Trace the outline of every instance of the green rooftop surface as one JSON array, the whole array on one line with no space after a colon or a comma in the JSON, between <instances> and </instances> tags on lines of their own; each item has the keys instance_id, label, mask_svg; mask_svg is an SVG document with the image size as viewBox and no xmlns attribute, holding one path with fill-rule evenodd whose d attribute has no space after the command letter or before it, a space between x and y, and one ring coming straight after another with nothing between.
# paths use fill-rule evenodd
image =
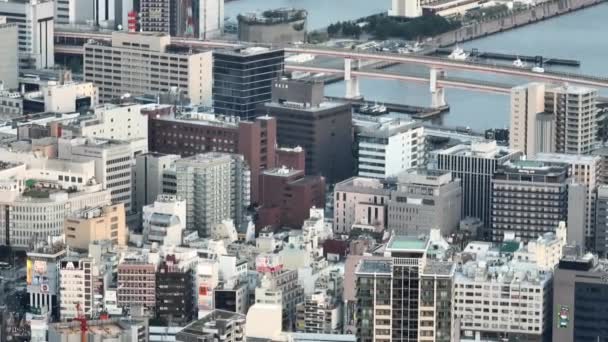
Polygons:
<instances>
[{"instance_id":1,"label":"green rooftop surface","mask_svg":"<svg viewBox=\"0 0 608 342\"><path fill-rule=\"evenodd\" d=\"M388 248L392 249L403 250L425 250L427 243L427 239L422 239L416 236L396 236L391 239L389 243Z\"/></svg>"},{"instance_id":2,"label":"green rooftop surface","mask_svg":"<svg viewBox=\"0 0 608 342\"><path fill-rule=\"evenodd\" d=\"M520 160L513 162L513 164L518 167L527 168L540 168L545 166L543 162L539 161L531 160Z\"/></svg>"},{"instance_id":3,"label":"green rooftop surface","mask_svg":"<svg viewBox=\"0 0 608 342\"><path fill-rule=\"evenodd\" d=\"M501 253L513 253L519 249L519 242L513 241L506 241L501 245L500 250Z\"/></svg>"}]
</instances>

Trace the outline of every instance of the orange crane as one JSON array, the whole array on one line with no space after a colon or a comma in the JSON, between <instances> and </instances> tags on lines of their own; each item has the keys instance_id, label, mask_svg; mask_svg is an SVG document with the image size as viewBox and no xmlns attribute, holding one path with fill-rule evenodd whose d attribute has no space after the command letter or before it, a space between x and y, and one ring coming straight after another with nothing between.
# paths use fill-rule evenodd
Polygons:
<instances>
[{"instance_id":1,"label":"orange crane","mask_svg":"<svg viewBox=\"0 0 608 342\"><path fill-rule=\"evenodd\" d=\"M81 342L87 342L87 336L86 331L87 333L88 327L87 320L85 315L79 302L76 304L77 316L74 320L80 322L81 338Z\"/></svg>"}]
</instances>

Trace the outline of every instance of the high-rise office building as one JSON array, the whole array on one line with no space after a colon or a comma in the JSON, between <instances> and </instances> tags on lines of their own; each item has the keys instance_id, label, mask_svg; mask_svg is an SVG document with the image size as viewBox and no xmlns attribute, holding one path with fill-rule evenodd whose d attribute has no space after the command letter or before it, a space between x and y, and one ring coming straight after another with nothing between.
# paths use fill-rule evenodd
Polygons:
<instances>
[{"instance_id":1,"label":"high-rise office building","mask_svg":"<svg viewBox=\"0 0 608 342\"><path fill-rule=\"evenodd\" d=\"M581 207L584 206L584 227L583 227L587 241L578 241L581 243L585 242L590 249L593 245L595 210L595 203L596 189L600 182L602 170L602 160L600 156L579 155L571 154L549 153L538 153L535 159L547 163L561 163L569 165L569 175L574 182L585 188L585 200Z\"/></svg>"},{"instance_id":2,"label":"high-rise office building","mask_svg":"<svg viewBox=\"0 0 608 342\"><path fill-rule=\"evenodd\" d=\"M224 220L232 219L237 228L244 222L245 208L250 204L250 171L242 156L234 154L211 152L177 160L176 163L177 185L177 193L185 199L187 204L187 229L197 230L201 236L207 236L211 228Z\"/></svg>"},{"instance_id":3,"label":"high-rise office building","mask_svg":"<svg viewBox=\"0 0 608 342\"><path fill-rule=\"evenodd\" d=\"M4 51L0 56L0 83L2 83L2 90L16 89L18 86L18 74L19 70L18 65L19 58L18 37L18 27L16 23L8 23L6 17L0 16L0 51Z\"/></svg>"},{"instance_id":4,"label":"high-rise office building","mask_svg":"<svg viewBox=\"0 0 608 342\"><path fill-rule=\"evenodd\" d=\"M358 150L357 163L359 176L370 177L384 178L396 176L401 172L411 168L423 167L425 159L424 129L420 122L395 120L366 127L358 133Z\"/></svg>"},{"instance_id":5,"label":"high-rise office building","mask_svg":"<svg viewBox=\"0 0 608 342\"><path fill-rule=\"evenodd\" d=\"M511 107L510 122L509 147L514 150L522 151L528 158L532 158L539 152L555 152L555 123L552 115L545 112L545 83L530 83L525 85L515 87L511 89Z\"/></svg>"},{"instance_id":6,"label":"high-rise office building","mask_svg":"<svg viewBox=\"0 0 608 342\"><path fill-rule=\"evenodd\" d=\"M249 47L230 50L217 50L213 52L213 107L217 113L248 119L255 117L257 106L266 102L270 101L273 81L282 75L284 67L284 51L279 49L271 49L260 47Z\"/></svg>"},{"instance_id":7,"label":"high-rise office building","mask_svg":"<svg viewBox=\"0 0 608 342\"><path fill-rule=\"evenodd\" d=\"M212 66L212 52L208 51L170 45L170 35L159 33L134 33L113 31L111 43L96 41L85 44L84 67L84 80L96 83L99 87L100 99L104 101L121 98L127 94L134 95L154 94L155 95L176 89L190 100L190 104L211 106ZM108 59L114 61L109 65L103 63Z\"/></svg>"},{"instance_id":8,"label":"high-rise office building","mask_svg":"<svg viewBox=\"0 0 608 342\"><path fill-rule=\"evenodd\" d=\"M497 167L510 160L515 160L521 157L521 152L502 147L498 147L495 141L486 141L484 142L474 142L469 145L459 145L442 150L436 152L436 165L437 169L452 172L452 176L461 180L461 184L463 191L462 218L475 217L480 219L484 223L485 227L490 227L491 181L492 177Z\"/></svg>"},{"instance_id":9,"label":"high-rise office building","mask_svg":"<svg viewBox=\"0 0 608 342\"><path fill-rule=\"evenodd\" d=\"M563 256L555 270L553 298L553 312L552 341L556 342L579 341L605 341L608 334L608 312L605 307L608 300L608 286L606 272L607 265L605 260L599 260L594 256L590 254L582 256L574 254Z\"/></svg>"},{"instance_id":10,"label":"high-rise office building","mask_svg":"<svg viewBox=\"0 0 608 342\"><path fill-rule=\"evenodd\" d=\"M506 232L513 232L516 236L526 242L533 240L547 232L554 232L560 221L565 221L568 213L568 167L564 164L551 165L535 161L517 161L504 164L497 169L491 181L492 192L491 201L491 223L490 240L501 242Z\"/></svg>"},{"instance_id":11,"label":"high-rise office building","mask_svg":"<svg viewBox=\"0 0 608 342\"><path fill-rule=\"evenodd\" d=\"M388 228L398 235L406 235L429 234L431 229L440 229L443 236L451 234L457 229L461 218L462 190L459 179L452 179L452 172L421 169L415 169L399 174L397 182L397 191L392 191L388 205Z\"/></svg>"},{"instance_id":12,"label":"high-rise office building","mask_svg":"<svg viewBox=\"0 0 608 342\"><path fill-rule=\"evenodd\" d=\"M19 44L19 67L36 69L47 68L52 68L54 65L54 34L55 2L51 0L8 0L0 2L0 13L6 17L8 23L17 23L19 30L18 40Z\"/></svg>"},{"instance_id":13,"label":"high-rise office building","mask_svg":"<svg viewBox=\"0 0 608 342\"><path fill-rule=\"evenodd\" d=\"M335 183L353 175L352 134L352 114L351 105L347 103L331 102L325 101L323 94L323 84L316 81L281 79L273 82L272 93L272 101L260 108L264 113L277 118L277 140L279 145L287 147L302 147L306 154L305 166L307 175L323 175L329 183Z\"/></svg>"}]
</instances>

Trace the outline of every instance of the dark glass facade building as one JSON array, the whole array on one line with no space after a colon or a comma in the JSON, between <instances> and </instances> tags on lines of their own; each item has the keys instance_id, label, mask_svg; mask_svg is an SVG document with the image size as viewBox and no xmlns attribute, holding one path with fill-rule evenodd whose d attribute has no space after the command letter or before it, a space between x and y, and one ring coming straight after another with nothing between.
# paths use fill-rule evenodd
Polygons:
<instances>
[{"instance_id":1,"label":"dark glass facade building","mask_svg":"<svg viewBox=\"0 0 608 342\"><path fill-rule=\"evenodd\" d=\"M606 260L598 260L590 254L583 256L567 256L562 259L555 271L554 285L552 341L557 342L575 341L580 342L608 342L608 277Z\"/></svg>"},{"instance_id":2,"label":"dark glass facade building","mask_svg":"<svg viewBox=\"0 0 608 342\"><path fill-rule=\"evenodd\" d=\"M248 119L256 116L256 108L260 104L270 101L273 81L282 74L284 67L284 50L275 50L259 47L242 48L244 49L214 51L213 80L213 105L216 113L235 116Z\"/></svg>"},{"instance_id":3,"label":"dark glass facade building","mask_svg":"<svg viewBox=\"0 0 608 342\"><path fill-rule=\"evenodd\" d=\"M521 152L497 146L495 141L485 141L476 143L459 145L436 152L436 168L443 171L451 171L454 178L461 179L463 200L461 209L463 218L472 217L480 219L486 227L490 227L491 209L491 181L497 167L510 160L519 160ZM486 237L490 237L488 228L483 233Z\"/></svg>"},{"instance_id":4,"label":"dark glass facade building","mask_svg":"<svg viewBox=\"0 0 608 342\"><path fill-rule=\"evenodd\" d=\"M156 277L156 319L165 324L180 326L184 326L196 318L196 308L194 300L194 290L192 285L194 282L192 270L179 267L177 264L174 256L168 256L167 261L163 261L159 268Z\"/></svg>"}]
</instances>

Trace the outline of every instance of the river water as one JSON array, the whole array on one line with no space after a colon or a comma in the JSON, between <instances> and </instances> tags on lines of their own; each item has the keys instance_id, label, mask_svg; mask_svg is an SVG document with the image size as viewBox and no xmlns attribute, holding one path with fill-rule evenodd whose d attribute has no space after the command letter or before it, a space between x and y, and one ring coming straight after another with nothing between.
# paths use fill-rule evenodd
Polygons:
<instances>
[{"instance_id":1,"label":"river water","mask_svg":"<svg viewBox=\"0 0 608 342\"><path fill-rule=\"evenodd\" d=\"M560 70L604 76L608 76L608 41L605 36L608 32L608 2L600 5L509 31L468 42L462 45L467 49L477 48L481 51L500 52L527 55L542 55L546 57L576 59L582 61L579 68L557 68ZM226 15L234 15L244 11L281 7L298 7L308 9L311 28L323 27L334 21L352 19L387 10L390 5L390 0L237 0L226 4ZM509 100L507 95L474 92L457 89L446 89L446 100L452 109L437 121L448 126L464 126L479 131L489 128L500 128L508 126ZM366 99L375 100L379 102L391 102L427 106L431 103L428 85L373 79L362 79L360 83L361 92ZM516 84L525 83L525 79L510 78L502 76L479 75L467 73L448 71L451 75L473 77L500 82ZM326 94L333 96L344 96L344 84L340 82L326 86ZM407 65L393 66L393 70L414 68ZM602 90L601 94L608 97L608 91Z\"/></svg>"}]
</instances>

